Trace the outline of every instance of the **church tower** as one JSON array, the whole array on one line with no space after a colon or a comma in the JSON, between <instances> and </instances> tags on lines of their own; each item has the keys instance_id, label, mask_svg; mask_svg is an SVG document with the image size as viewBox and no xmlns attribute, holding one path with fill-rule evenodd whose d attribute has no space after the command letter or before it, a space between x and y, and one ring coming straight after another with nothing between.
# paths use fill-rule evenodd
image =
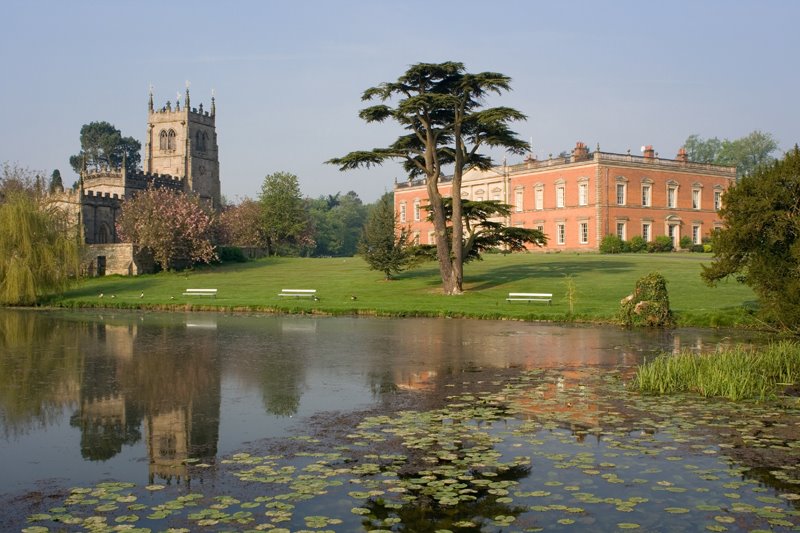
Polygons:
<instances>
[{"instance_id":1,"label":"church tower","mask_svg":"<svg viewBox=\"0 0 800 533\"><path fill-rule=\"evenodd\" d=\"M215 99L212 92L210 111L204 111L202 103L196 108L191 108L188 82L182 108L179 93L173 108L170 102L160 109L154 109L152 88L149 95L148 124L145 146L144 172L152 174L165 174L184 179L186 184L187 192L192 192L217 209L221 207L220 196L219 163L217 138L215 126Z\"/></svg>"}]
</instances>

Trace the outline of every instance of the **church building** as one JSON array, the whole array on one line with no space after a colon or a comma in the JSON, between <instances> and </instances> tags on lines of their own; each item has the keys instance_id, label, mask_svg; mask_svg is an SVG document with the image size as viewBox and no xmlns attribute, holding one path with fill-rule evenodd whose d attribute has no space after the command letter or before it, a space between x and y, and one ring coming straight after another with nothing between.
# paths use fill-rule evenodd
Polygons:
<instances>
[{"instance_id":1,"label":"church building","mask_svg":"<svg viewBox=\"0 0 800 533\"><path fill-rule=\"evenodd\" d=\"M60 193L53 201L72 213L79 225L86 246L82 263L87 275L101 275L112 274L133 275L153 271L153 260L129 243L121 243L116 233L116 223L124 200L149 187L168 188L196 195L214 209L219 209L221 204L218 143L215 123L216 113L215 99L212 94L210 110L204 110L202 102L197 108L191 107L190 94L187 86L183 104L177 98L173 107L170 101L160 108L154 107L152 90L149 95L147 127L143 158L144 171L127 172L124 165L119 169L108 168L81 173L78 189Z\"/></svg>"}]
</instances>

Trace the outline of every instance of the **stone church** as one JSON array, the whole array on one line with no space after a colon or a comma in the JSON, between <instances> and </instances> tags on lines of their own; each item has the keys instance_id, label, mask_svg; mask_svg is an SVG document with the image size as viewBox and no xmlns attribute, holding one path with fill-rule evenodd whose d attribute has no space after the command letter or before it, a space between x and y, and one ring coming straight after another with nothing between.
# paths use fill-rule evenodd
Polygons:
<instances>
[{"instance_id":1,"label":"stone church","mask_svg":"<svg viewBox=\"0 0 800 533\"><path fill-rule=\"evenodd\" d=\"M216 210L220 207L220 188L218 146L215 122L216 114L215 98L212 94L210 110L204 110L202 103L196 108L191 107L190 94L187 86L183 106L178 98L173 107L170 101L160 108L154 108L152 89L149 95L147 128L142 159L144 170L130 173L123 166L119 169L104 169L81 173L78 189L60 193L53 201L73 213L86 245L82 263L86 274L94 276L111 274L134 275L153 271L154 266L152 259L129 243L121 243L117 235L116 226L123 200L151 186L159 188L163 187L194 194Z\"/></svg>"}]
</instances>

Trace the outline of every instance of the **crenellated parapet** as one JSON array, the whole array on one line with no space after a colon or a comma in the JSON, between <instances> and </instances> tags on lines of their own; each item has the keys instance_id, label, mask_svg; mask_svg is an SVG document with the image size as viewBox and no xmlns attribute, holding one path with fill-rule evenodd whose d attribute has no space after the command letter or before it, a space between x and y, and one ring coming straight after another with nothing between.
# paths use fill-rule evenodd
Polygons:
<instances>
[{"instance_id":1,"label":"crenellated parapet","mask_svg":"<svg viewBox=\"0 0 800 533\"><path fill-rule=\"evenodd\" d=\"M164 188L172 190L184 190L185 184L185 178L181 177L173 176L166 174L136 172L125 175L125 189L141 190L146 189L151 186L155 188Z\"/></svg>"}]
</instances>

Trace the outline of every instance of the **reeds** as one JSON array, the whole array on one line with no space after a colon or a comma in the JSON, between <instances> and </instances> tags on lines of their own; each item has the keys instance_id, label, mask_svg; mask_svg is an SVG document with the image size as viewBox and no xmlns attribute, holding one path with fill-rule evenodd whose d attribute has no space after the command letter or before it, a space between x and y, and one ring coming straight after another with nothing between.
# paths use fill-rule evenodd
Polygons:
<instances>
[{"instance_id":1,"label":"reeds","mask_svg":"<svg viewBox=\"0 0 800 533\"><path fill-rule=\"evenodd\" d=\"M723 397L735 401L750 399L762 401L776 397L788 386L800 382L800 344L793 341L781 341L762 348L754 349L741 346L714 353L700 354L685 352L676 355L663 354L650 361L646 361L638 367L634 383L635 387L643 393L668 394L686 392L698 393L706 397Z\"/></svg>"}]
</instances>

